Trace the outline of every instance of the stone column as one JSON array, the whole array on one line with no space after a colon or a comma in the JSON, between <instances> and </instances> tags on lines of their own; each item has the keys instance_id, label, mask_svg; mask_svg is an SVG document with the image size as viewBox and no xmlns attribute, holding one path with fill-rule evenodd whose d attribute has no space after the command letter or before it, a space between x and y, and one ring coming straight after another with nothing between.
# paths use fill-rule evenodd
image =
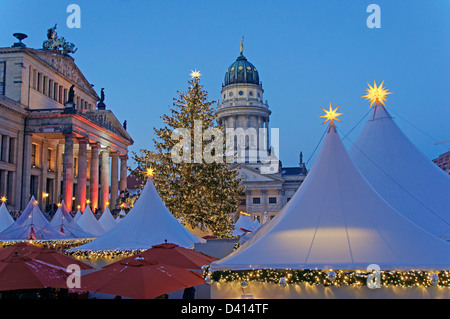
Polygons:
<instances>
[{"instance_id":1,"label":"stone column","mask_svg":"<svg viewBox=\"0 0 450 319\"><path fill-rule=\"evenodd\" d=\"M63 200L62 196L61 181L63 177L62 175L63 161L62 156L63 158L63 145L58 143L56 146L55 163L55 193L54 200L58 203L59 203Z\"/></svg>"},{"instance_id":2,"label":"stone column","mask_svg":"<svg viewBox=\"0 0 450 319\"><path fill-rule=\"evenodd\" d=\"M91 149L90 172L90 195L91 207L94 212L97 207L98 209L99 197L98 191L99 189L99 147L98 143L94 143L96 144L91 144Z\"/></svg>"},{"instance_id":3,"label":"stone column","mask_svg":"<svg viewBox=\"0 0 450 319\"><path fill-rule=\"evenodd\" d=\"M269 153L270 149L269 140L269 118L266 118L265 121L266 132L265 133L266 145L266 149Z\"/></svg>"},{"instance_id":4,"label":"stone column","mask_svg":"<svg viewBox=\"0 0 450 319\"><path fill-rule=\"evenodd\" d=\"M112 210L115 208L117 199L118 197L119 184L118 177L118 153L116 152L111 152L111 193L110 198L111 196L110 203L110 210Z\"/></svg>"},{"instance_id":5,"label":"stone column","mask_svg":"<svg viewBox=\"0 0 450 319\"><path fill-rule=\"evenodd\" d=\"M121 155L120 158L120 174L119 191L125 191L125 190L127 187L127 162L128 156L126 155Z\"/></svg>"},{"instance_id":6,"label":"stone column","mask_svg":"<svg viewBox=\"0 0 450 319\"><path fill-rule=\"evenodd\" d=\"M39 201L39 204L41 211L45 212L48 200L48 197L44 196L44 194L47 194L47 183L48 165L47 161L48 155L48 142L44 139L41 146L40 161L41 166L40 187L41 192L38 196L37 200Z\"/></svg>"},{"instance_id":7,"label":"stone column","mask_svg":"<svg viewBox=\"0 0 450 319\"><path fill-rule=\"evenodd\" d=\"M102 150L102 160L101 181L101 207L103 211L106 207L109 200L109 170L110 172L109 163L110 148L108 147L103 149Z\"/></svg>"},{"instance_id":8,"label":"stone column","mask_svg":"<svg viewBox=\"0 0 450 319\"><path fill-rule=\"evenodd\" d=\"M24 137L23 132L18 132L17 139L17 152L18 156L16 156L16 170L15 175L13 179L14 188L13 189L13 193L15 192L14 196L15 210L21 210L22 192L22 185L23 163L24 145L23 143L24 141Z\"/></svg>"},{"instance_id":9,"label":"stone column","mask_svg":"<svg viewBox=\"0 0 450 319\"><path fill-rule=\"evenodd\" d=\"M8 136L2 136L2 149L1 153L2 157L2 161L7 162L9 162L9 151L10 137Z\"/></svg>"},{"instance_id":10,"label":"stone column","mask_svg":"<svg viewBox=\"0 0 450 319\"><path fill-rule=\"evenodd\" d=\"M252 191L248 190L244 193L246 193L246 213L248 213L248 215L251 211L251 192Z\"/></svg>"},{"instance_id":11,"label":"stone column","mask_svg":"<svg viewBox=\"0 0 450 319\"><path fill-rule=\"evenodd\" d=\"M74 171L74 141L75 137L68 133L65 137L64 161L63 170L63 186L64 200L69 212L72 208L73 187Z\"/></svg>"},{"instance_id":12,"label":"stone column","mask_svg":"<svg viewBox=\"0 0 450 319\"><path fill-rule=\"evenodd\" d=\"M77 193L78 195L76 199L76 206L80 205L81 211L84 211L86 204L86 195L87 173L87 141L84 139L79 139L78 142L79 147L78 158L78 166L77 189Z\"/></svg>"},{"instance_id":13,"label":"stone column","mask_svg":"<svg viewBox=\"0 0 450 319\"><path fill-rule=\"evenodd\" d=\"M8 196L7 184L8 178L8 171L6 170L1 170L0 173L0 196L4 196L8 197L8 201L10 201L10 199Z\"/></svg>"},{"instance_id":14,"label":"stone column","mask_svg":"<svg viewBox=\"0 0 450 319\"><path fill-rule=\"evenodd\" d=\"M31 132L24 132L23 160L22 189L21 195L22 193L22 201L20 209L24 209L28 203L30 196L31 171L31 162L32 140L32 136Z\"/></svg>"},{"instance_id":15,"label":"stone column","mask_svg":"<svg viewBox=\"0 0 450 319\"><path fill-rule=\"evenodd\" d=\"M262 201L261 203L263 208L263 212L267 212L268 208L267 195L267 190L261 190L262 196Z\"/></svg>"}]
</instances>

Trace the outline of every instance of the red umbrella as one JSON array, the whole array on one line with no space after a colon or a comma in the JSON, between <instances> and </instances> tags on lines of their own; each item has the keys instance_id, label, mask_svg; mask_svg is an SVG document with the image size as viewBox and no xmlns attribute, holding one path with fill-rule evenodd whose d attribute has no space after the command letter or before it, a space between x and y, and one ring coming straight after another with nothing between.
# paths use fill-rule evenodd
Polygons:
<instances>
[{"instance_id":1,"label":"red umbrella","mask_svg":"<svg viewBox=\"0 0 450 319\"><path fill-rule=\"evenodd\" d=\"M39 289L51 287L54 288L67 288L67 284L66 282L68 275L63 268L51 265L38 260L34 260L26 256L21 256L17 255L8 257L0 262L0 291L23 289Z\"/></svg>"},{"instance_id":2,"label":"red umbrella","mask_svg":"<svg viewBox=\"0 0 450 319\"><path fill-rule=\"evenodd\" d=\"M164 264L187 269L201 269L202 265L207 265L219 259L190 249L184 248L172 243L162 243L164 244L155 245L151 248L137 255L126 258L118 262L125 262L133 260L137 257L141 257L147 260L155 260L162 264ZM110 266L115 264L111 264Z\"/></svg>"},{"instance_id":3,"label":"red umbrella","mask_svg":"<svg viewBox=\"0 0 450 319\"><path fill-rule=\"evenodd\" d=\"M92 273L82 276L81 281L82 289L89 291L99 292L127 297L137 299L151 299L170 292L185 288L196 286L205 283L202 275L188 270L158 263L159 262L140 259L136 259L126 262L119 262Z\"/></svg>"},{"instance_id":4,"label":"red umbrella","mask_svg":"<svg viewBox=\"0 0 450 319\"><path fill-rule=\"evenodd\" d=\"M80 270L92 269L93 267L70 256L60 253L53 249L38 246L25 242L20 242L2 249L0 249L0 261L11 256L26 256L32 259L37 259L49 264L66 268L72 264L76 264L80 266Z\"/></svg>"}]
</instances>

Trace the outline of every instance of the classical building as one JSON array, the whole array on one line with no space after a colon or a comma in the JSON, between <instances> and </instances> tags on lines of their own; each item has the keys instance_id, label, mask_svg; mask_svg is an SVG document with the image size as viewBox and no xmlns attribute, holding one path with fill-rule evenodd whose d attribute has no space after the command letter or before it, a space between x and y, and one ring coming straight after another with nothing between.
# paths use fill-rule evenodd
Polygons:
<instances>
[{"instance_id":1,"label":"classical building","mask_svg":"<svg viewBox=\"0 0 450 319\"><path fill-rule=\"evenodd\" d=\"M442 154L437 157L439 158L433 159L433 162L448 174L450 174L450 151L447 152Z\"/></svg>"},{"instance_id":2,"label":"classical building","mask_svg":"<svg viewBox=\"0 0 450 319\"><path fill-rule=\"evenodd\" d=\"M225 77L221 92L223 100L218 104L216 112L219 124L224 126L227 132L227 144L236 156L234 166L238 166L245 188L245 192L241 197L239 210L250 214L252 218L261 220L274 217L292 197L305 178L307 171L300 152L299 167L282 167L281 161L277 158L273 148L274 142L271 143L269 125L271 112L267 100L263 100L263 90L258 71L254 65L247 60L243 53L243 46L241 42L241 51L235 62L228 67L225 73Z\"/></svg>"},{"instance_id":3,"label":"classical building","mask_svg":"<svg viewBox=\"0 0 450 319\"><path fill-rule=\"evenodd\" d=\"M132 138L110 110L105 109L103 89L101 99L77 66L69 53L74 53L73 44L65 42L63 38L58 38L55 31L56 26L48 31L48 39L41 50L26 47L21 41L26 35L14 34L20 40L11 47L0 48L0 195L8 198L8 209L13 210L23 210L31 196L35 197L44 212L52 205L64 200L69 209L84 208L88 202L93 209L104 209L110 202L112 210L120 191L126 188L128 146L133 144Z\"/></svg>"}]
</instances>

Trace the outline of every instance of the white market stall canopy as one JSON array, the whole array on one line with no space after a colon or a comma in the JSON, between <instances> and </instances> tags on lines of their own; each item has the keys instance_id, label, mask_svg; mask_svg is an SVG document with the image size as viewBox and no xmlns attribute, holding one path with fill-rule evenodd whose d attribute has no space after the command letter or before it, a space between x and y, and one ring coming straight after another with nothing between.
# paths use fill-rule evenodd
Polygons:
<instances>
[{"instance_id":1,"label":"white market stall canopy","mask_svg":"<svg viewBox=\"0 0 450 319\"><path fill-rule=\"evenodd\" d=\"M307 177L295 195L276 216L233 253L211 265L210 271L259 269L263 268L284 269L324 269L365 270L371 264L377 264L384 270L417 269L425 270L436 269L450 269L450 245L414 224L393 208L377 194L362 176L354 165L344 147L333 123L329 127L320 151Z\"/></svg>"},{"instance_id":2,"label":"white market stall canopy","mask_svg":"<svg viewBox=\"0 0 450 319\"><path fill-rule=\"evenodd\" d=\"M384 106L380 104L375 104L369 119L349 151L350 156L362 174L376 191L392 206L410 220L437 236L450 241L450 177L422 153L405 135L397 125Z\"/></svg>"},{"instance_id":3,"label":"white market stall canopy","mask_svg":"<svg viewBox=\"0 0 450 319\"><path fill-rule=\"evenodd\" d=\"M167 242L176 244L182 247L193 248L195 243L202 241L182 226L169 211L159 196L155 188L151 179L148 179L146 184L139 198L123 220L112 229L103 235L91 242L81 246L72 249L72 250L97 251L101 251L118 250L122 251L143 249L147 249L155 245Z\"/></svg>"}]
</instances>

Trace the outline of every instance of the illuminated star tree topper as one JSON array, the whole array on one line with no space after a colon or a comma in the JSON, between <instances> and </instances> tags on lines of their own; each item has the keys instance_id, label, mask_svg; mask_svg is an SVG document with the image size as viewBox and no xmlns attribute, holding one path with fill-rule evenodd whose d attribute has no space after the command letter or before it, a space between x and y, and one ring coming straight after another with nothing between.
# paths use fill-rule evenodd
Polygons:
<instances>
[{"instance_id":1,"label":"illuminated star tree topper","mask_svg":"<svg viewBox=\"0 0 450 319\"><path fill-rule=\"evenodd\" d=\"M190 75L192 79L199 79L201 75L200 71L198 71L195 69L196 70L191 70L191 71Z\"/></svg>"},{"instance_id":2,"label":"illuminated star tree topper","mask_svg":"<svg viewBox=\"0 0 450 319\"><path fill-rule=\"evenodd\" d=\"M326 109L322 108L322 109L326 114L318 117L323 118L325 118L325 120L322 124L322 125L326 123L328 121L330 121L330 125L335 123L333 121L333 120L342 121L337 117L343 114L345 113L338 113L337 110L339 107L338 105L334 110L332 107L330 102L329 110L327 111Z\"/></svg>"},{"instance_id":3,"label":"illuminated star tree topper","mask_svg":"<svg viewBox=\"0 0 450 319\"><path fill-rule=\"evenodd\" d=\"M363 96L365 99L370 101L370 109L374 104L376 105L381 104L385 107L386 95L394 93L392 92L388 92L387 88L383 88L383 86L384 80L377 88L377 85L375 81L374 82L373 88L370 84L368 84L369 88L365 89L367 94Z\"/></svg>"}]
</instances>

